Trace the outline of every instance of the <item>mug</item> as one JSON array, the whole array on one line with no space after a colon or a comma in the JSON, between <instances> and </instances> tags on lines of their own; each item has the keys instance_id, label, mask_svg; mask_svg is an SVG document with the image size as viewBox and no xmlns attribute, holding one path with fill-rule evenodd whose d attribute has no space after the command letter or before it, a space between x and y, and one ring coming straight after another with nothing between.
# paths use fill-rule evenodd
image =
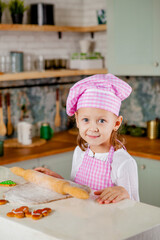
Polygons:
<instances>
[{"instance_id":1,"label":"mug","mask_svg":"<svg viewBox=\"0 0 160 240\"><path fill-rule=\"evenodd\" d=\"M52 128L50 127L49 123L43 123L41 124L40 133L40 138L46 139L47 140L51 139L54 133Z\"/></svg>"},{"instance_id":2,"label":"mug","mask_svg":"<svg viewBox=\"0 0 160 240\"><path fill-rule=\"evenodd\" d=\"M24 145L28 145L32 143L32 124L31 124L27 122L21 121L23 122L19 122L17 128L18 142Z\"/></svg>"}]
</instances>

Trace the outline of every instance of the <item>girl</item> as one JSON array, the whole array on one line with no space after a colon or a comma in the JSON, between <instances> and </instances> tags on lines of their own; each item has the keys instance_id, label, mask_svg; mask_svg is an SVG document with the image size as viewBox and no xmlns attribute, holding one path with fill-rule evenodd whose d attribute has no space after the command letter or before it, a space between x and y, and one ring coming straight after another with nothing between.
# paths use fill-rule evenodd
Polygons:
<instances>
[{"instance_id":1,"label":"girl","mask_svg":"<svg viewBox=\"0 0 160 240\"><path fill-rule=\"evenodd\" d=\"M129 96L131 92L131 87L126 83L112 74L99 74L84 79L76 83L70 90L67 100L67 114L70 116L75 115L77 127L79 128L78 145L74 151L71 175L71 180L79 184L88 186L95 191L94 194L97 195L97 201L102 204L117 202L123 199L130 198L139 202L137 167L135 160L131 157L123 147L123 144L119 141L117 132L122 122L123 118L119 114L121 102ZM53 172L43 168L37 168L37 170L53 176L61 177Z\"/></svg>"}]
</instances>

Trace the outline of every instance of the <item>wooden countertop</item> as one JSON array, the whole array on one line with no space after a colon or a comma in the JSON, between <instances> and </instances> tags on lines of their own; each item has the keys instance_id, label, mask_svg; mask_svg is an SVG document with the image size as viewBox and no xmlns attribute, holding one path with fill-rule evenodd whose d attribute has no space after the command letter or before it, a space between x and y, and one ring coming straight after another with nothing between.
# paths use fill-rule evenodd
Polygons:
<instances>
[{"instance_id":1,"label":"wooden countertop","mask_svg":"<svg viewBox=\"0 0 160 240\"><path fill-rule=\"evenodd\" d=\"M12 163L31 159L38 158L65 152L69 151L73 151L76 145L76 135L70 135L67 131L63 131L65 132L56 133L52 139L48 141L47 142L46 144L39 146L41 147L27 148L5 148L4 151L4 156L0 158L0 165L3 165ZM125 137L126 141L126 146L127 150L131 155L140 157L149 158L157 160L160 160L160 139L152 140L147 139L149 138L143 137L134 137L126 135Z\"/></svg>"}]
</instances>

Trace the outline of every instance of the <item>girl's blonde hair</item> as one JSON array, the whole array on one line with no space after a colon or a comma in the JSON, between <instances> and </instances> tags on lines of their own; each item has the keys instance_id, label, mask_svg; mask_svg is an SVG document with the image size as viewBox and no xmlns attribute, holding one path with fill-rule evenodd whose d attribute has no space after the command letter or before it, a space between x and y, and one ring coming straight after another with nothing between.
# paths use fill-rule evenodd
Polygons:
<instances>
[{"instance_id":1,"label":"girl's blonde hair","mask_svg":"<svg viewBox=\"0 0 160 240\"><path fill-rule=\"evenodd\" d=\"M114 131L114 129L111 134L110 143L113 147L114 147L115 151L123 147L125 143L125 140L123 136L121 135L120 134L118 131ZM77 143L79 147L80 147L82 151L85 151L87 149L88 145L86 141L79 135L81 134L78 134L77 139Z\"/></svg>"}]
</instances>

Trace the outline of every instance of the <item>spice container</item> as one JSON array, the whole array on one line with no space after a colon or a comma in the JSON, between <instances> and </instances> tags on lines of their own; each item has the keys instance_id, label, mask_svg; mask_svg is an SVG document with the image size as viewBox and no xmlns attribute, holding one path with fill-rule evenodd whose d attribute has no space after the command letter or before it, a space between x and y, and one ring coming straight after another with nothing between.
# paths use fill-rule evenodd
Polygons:
<instances>
[{"instance_id":1,"label":"spice container","mask_svg":"<svg viewBox=\"0 0 160 240\"><path fill-rule=\"evenodd\" d=\"M152 121L148 121L147 124L147 137L150 139L157 139L158 137L158 121L156 120L150 120Z\"/></svg>"},{"instance_id":2,"label":"spice container","mask_svg":"<svg viewBox=\"0 0 160 240\"><path fill-rule=\"evenodd\" d=\"M51 139L54 133L52 128L51 128L49 123L45 122L41 124L40 133L40 138L46 139L47 140Z\"/></svg>"}]
</instances>

